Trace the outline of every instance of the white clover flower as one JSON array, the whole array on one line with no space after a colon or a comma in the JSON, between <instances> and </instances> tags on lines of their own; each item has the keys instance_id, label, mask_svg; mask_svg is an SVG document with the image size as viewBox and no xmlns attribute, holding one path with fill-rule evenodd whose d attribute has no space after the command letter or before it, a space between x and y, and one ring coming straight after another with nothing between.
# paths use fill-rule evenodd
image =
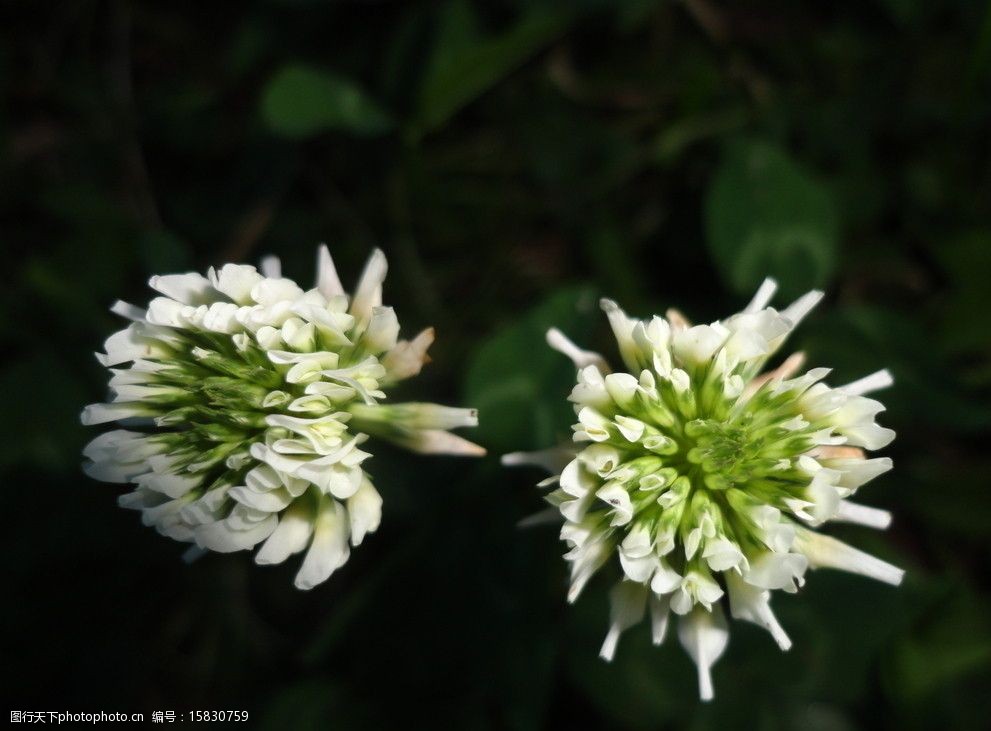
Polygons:
<instances>
[{"instance_id":1,"label":"white clover flower","mask_svg":"<svg viewBox=\"0 0 991 731\"><path fill-rule=\"evenodd\" d=\"M307 292L281 274L279 260L267 257L260 273L253 266L229 264L203 275L192 273L151 277L149 285L160 293L145 310L119 301L111 310L133 322L109 338L97 359L111 370L111 403L88 405L81 414L84 425L122 420L125 427L100 435L85 448L85 471L95 479L137 486L118 500L121 506L141 510L143 522L174 539L221 553L262 546L254 558L258 564L280 563L292 554L307 551L294 583L300 590L314 588L348 560L350 549L379 527L382 500L362 466L372 454L362 449L371 434L418 452L480 455L484 450L447 430L477 424L476 411L422 403L383 404L385 389L420 372L435 334L428 328L410 341L398 339L400 326L392 308L382 306L382 286L387 266L382 251L372 253L352 298L344 292L326 246L319 248L317 285Z\"/></svg>"},{"instance_id":2,"label":"white clover flower","mask_svg":"<svg viewBox=\"0 0 991 731\"><path fill-rule=\"evenodd\" d=\"M890 513L849 501L859 487L892 467L890 458L866 459L864 451L883 448L895 435L874 422L883 405L863 395L893 383L886 370L834 389L821 382L830 371L820 368L797 376L805 357L795 353L772 371L760 374L766 363L823 294L811 291L780 312L767 306L777 287L769 278L743 312L709 325L692 326L676 311L644 321L629 318L613 301L602 300L627 372L611 372L602 356L579 348L554 328L546 334L549 344L572 359L579 372L570 399L575 404L574 449L505 455L504 464L536 464L555 474L540 485L558 484L546 499L565 520L561 531L571 568L570 602L575 600L593 574L615 555L624 576L611 592L612 624L600 653L611 661L621 632L642 620L649 607L655 645L663 641L670 612L680 616L679 638L698 666L700 694L705 701L713 697L710 669L729 642L723 597L733 617L763 626L784 651L792 644L769 607L771 590L798 591L808 568L832 567L898 585L903 571L813 529L829 521L845 521L882 529L890 525Z\"/></svg>"}]
</instances>

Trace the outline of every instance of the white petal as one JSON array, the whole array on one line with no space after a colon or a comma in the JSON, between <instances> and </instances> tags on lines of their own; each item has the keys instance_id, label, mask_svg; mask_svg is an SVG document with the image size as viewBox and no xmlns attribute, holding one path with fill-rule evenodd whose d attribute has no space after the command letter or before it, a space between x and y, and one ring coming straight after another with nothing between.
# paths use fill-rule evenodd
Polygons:
<instances>
[{"instance_id":1,"label":"white petal","mask_svg":"<svg viewBox=\"0 0 991 731\"><path fill-rule=\"evenodd\" d=\"M122 463L115 460L96 460L83 463L83 472L95 480L113 483L125 483L130 481L135 475L144 471L146 467L140 463Z\"/></svg>"},{"instance_id":2,"label":"white petal","mask_svg":"<svg viewBox=\"0 0 991 731\"><path fill-rule=\"evenodd\" d=\"M502 455L500 463L504 466L513 466L530 465L542 468L551 474L559 474L562 470L575 456L573 451L563 448L553 448L529 452L515 452Z\"/></svg>"},{"instance_id":3,"label":"white petal","mask_svg":"<svg viewBox=\"0 0 991 731\"><path fill-rule=\"evenodd\" d=\"M672 351L681 362L691 365L698 365L708 361L723 344L727 336L724 329L721 333L718 328L708 325L699 325L687 329L675 331L672 336Z\"/></svg>"},{"instance_id":4,"label":"white petal","mask_svg":"<svg viewBox=\"0 0 991 731\"><path fill-rule=\"evenodd\" d=\"M238 319L239 307L235 303L219 302L209 306L202 320L202 326L209 331L226 334L231 334L241 330L241 324Z\"/></svg>"},{"instance_id":5,"label":"white petal","mask_svg":"<svg viewBox=\"0 0 991 731\"><path fill-rule=\"evenodd\" d=\"M610 592L610 628L600 651L600 656L608 662L613 659L619 638L624 631L640 622L644 615L648 593L647 588L635 582L619 581Z\"/></svg>"},{"instance_id":6,"label":"white petal","mask_svg":"<svg viewBox=\"0 0 991 731\"><path fill-rule=\"evenodd\" d=\"M297 474L300 478L308 480L320 487L322 491L342 500L349 498L359 489L362 477L362 471L360 467L341 464L327 464L319 465L314 460L298 468ZM359 450L355 450L359 453L366 454Z\"/></svg>"},{"instance_id":7,"label":"white petal","mask_svg":"<svg viewBox=\"0 0 991 731\"><path fill-rule=\"evenodd\" d=\"M377 306L372 309L372 315L366 331L362 339L362 343L368 351L374 354L379 354L390 350L396 346L400 327L394 308Z\"/></svg>"},{"instance_id":8,"label":"white petal","mask_svg":"<svg viewBox=\"0 0 991 731\"><path fill-rule=\"evenodd\" d=\"M589 508L594 501L595 495L593 492L589 491L585 496L571 500L566 500L560 503L558 507L565 520L574 523L580 523L585 516Z\"/></svg>"},{"instance_id":9,"label":"white petal","mask_svg":"<svg viewBox=\"0 0 991 731\"><path fill-rule=\"evenodd\" d=\"M269 255L262 258L260 265L261 274L267 278L281 278L281 261L278 256Z\"/></svg>"},{"instance_id":10,"label":"white petal","mask_svg":"<svg viewBox=\"0 0 991 731\"><path fill-rule=\"evenodd\" d=\"M382 498L368 479L364 477L357 492L347 499L347 507L350 523L351 543L355 546L359 545L366 534L374 532L380 524L382 509Z\"/></svg>"},{"instance_id":11,"label":"white petal","mask_svg":"<svg viewBox=\"0 0 991 731\"><path fill-rule=\"evenodd\" d=\"M604 358L599 354L595 352L581 349L557 328L550 328L546 334L546 340L549 346L571 359L577 369L582 369L590 365L594 365L604 372L608 372L609 368Z\"/></svg>"},{"instance_id":12,"label":"white petal","mask_svg":"<svg viewBox=\"0 0 991 731\"><path fill-rule=\"evenodd\" d=\"M608 299L602 299L599 304L606 314L616 338L621 356L625 364L634 372L639 372L641 368L641 353L633 337L633 331L637 323L635 319L628 317L624 311L613 301Z\"/></svg>"},{"instance_id":13,"label":"white petal","mask_svg":"<svg viewBox=\"0 0 991 731\"><path fill-rule=\"evenodd\" d=\"M265 522L271 515L266 511L260 510L241 504L235 504L225 521L228 526L233 530L238 531L246 531L255 527L259 524Z\"/></svg>"},{"instance_id":14,"label":"white petal","mask_svg":"<svg viewBox=\"0 0 991 731\"><path fill-rule=\"evenodd\" d=\"M588 542L567 555L571 561L571 583L567 596L568 603L574 603L589 580L606 561L611 556L612 546L609 541L600 539Z\"/></svg>"},{"instance_id":15,"label":"white petal","mask_svg":"<svg viewBox=\"0 0 991 731\"><path fill-rule=\"evenodd\" d=\"M106 404L98 403L87 405L83 410L80 417L82 425L93 425L105 423L112 421L148 415L147 407L139 403L118 403Z\"/></svg>"},{"instance_id":16,"label":"white petal","mask_svg":"<svg viewBox=\"0 0 991 731\"><path fill-rule=\"evenodd\" d=\"M484 456L486 452L485 448L459 436L445 431L428 429L417 431L407 439L403 440L401 444L414 452L426 454L442 454L464 456Z\"/></svg>"},{"instance_id":17,"label":"white petal","mask_svg":"<svg viewBox=\"0 0 991 731\"><path fill-rule=\"evenodd\" d=\"M640 384L637 378L630 374L624 373L612 373L605 376L604 383L607 391L615 403L622 408L626 407L633 401L640 389ZM644 372L649 374L649 370Z\"/></svg>"},{"instance_id":18,"label":"white petal","mask_svg":"<svg viewBox=\"0 0 991 731\"><path fill-rule=\"evenodd\" d=\"M261 565L282 563L289 556L299 552L306 548L313 531L313 516L305 501L298 501L289 506L282 515L276 528L256 554L255 561Z\"/></svg>"},{"instance_id":19,"label":"white petal","mask_svg":"<svg viewBox=\"0 0 991 731\"><path fill-rule=\"evenodd\" d=\"M386 369L390 377L394 380L401 380L416 375L421 371L423 364L429 361L426 351L432 343L435 335L433 328L427 328L420 333L411 341L399 341L393 349L388 352L382 360L382 364Z\"/></svg>"},{"instance_id":20,"label":"white petal","mask_svg":"<svg viewBox=\"0 0 991 731\"><path fill-rule=\"evenodd\" d=\"M431 403L417 402L408 402L389 406L376 406L354 405L351 411L356 419L383 422L412 429L440 429L445 430L466 427L474 427L478 425L478 413L476 409L452 407Z\"/></svg>"},{"instance_id":21,"label":"white petal","mask_svg":"<svg viewBox=\"0 0 991 731\"><path fill-rule=\"evenodd\" d=\"M669 616L670 612L669 608L670 602L670 598L666 596L662 596L655 594L651 594L649 603L651 618L651 627L652 641L654 645L661 645L666 637Z\"/></svg>"},{"instance_id":22,"label":"white petal","mask_svg":"<svg viewBox=\"0 0 991 731\"><path fill-rule=\"evenodd\" d=\"M211 267L208 274L213 287L239 305L246 305L251 304L251 289L265 278L252 265L226 264L221 267L219 271Z\"/></svg>"},{"instance_id":23,"label":"white petal","mask_svg":"<svg viewBox=\"0 0 991 731\"><path fill-rule=\"evenodd\" d=\"M745 313L754 313L765 308L770 302L778 288L778 283L772 278L765 278L751 301L743 311Z\"/></svg>"},{"instance_id":24,"label":"white petal","mask_svg":"<svg viewBox=\"0 0 991 731\"><path fill-rule=\"evenodd\" d=\"M668 565L665 561L661 560L656 570L651 583L651 590L656 594L662 595L671 593L681 585L683 577Z\"/></svg>"},{"instance_id":25,"label":"white petal","mask_svg":"<svg viewBox=\"0 0 991 731\"><path fill-rule=\"evenodd\" d=\"M617 469L623 461L620 451L610 445L602 444L593 444L580 451L577 458L592 472L604 478Z\"/></svg>"},{"instance_id":26,"label":"white petal","mask_svg":"<svg viewBox=\"0 0 991 731\"><path fill-rule=\"evenodd\" d=\"M642 584L649 582L658 566L659 560L656 555L631 556L621 549L619 552L619 556L621 567L625 575L629 578L631 582L636 582Z\"/></svg>"},{"instance_id":27,"label":"white petal","mask_svg":"<svg viewBox=\"0 0 991 731\"><path fill-rule=\"evenodd\" d=\"M249 471L245 476L245 482L248 487L257 492L263 492L277 489L283 486L283 482L276 470L266 464L262 464Z\"/></svg>"},{"instance_id":28,"label":"white petal","mask_svg":"<svg viewBox=\"0 0 991 731\"><path fill-rule=\"evenodd\" d=\"M769 551L750 561L749 569L744 572L744 576L748 582L760 588L767 589L783 589L790 592L796 591L801 584L809 562L803 554Z\"/></svg>"},{"instance_id":29,"label":"white petal","mask_svg":"<svg viewBox=\"0 0 991 731\"><path fill-rule=\"evenodd\" d=\"M195 528L194 533L197 544L204 548L223 553L249 549L268 537L277 527L278 519L276 515L270 514L265 518L244 529L233 529L227 519Z\"/></svg>"},{"instance_id":30,"label":"white petal","mask_svg":"<svg viewBox=\"0 0 991 731\"><path fill-rule=\"evenodd\" d=\"M613 516L611 526L626 525L633 517L633 506L628 492L620 483L608 483L595 492L596 497L611 506Z\"/></svg>"},{"instance_id":31,"label":"white petal","mask_svg":"<svg viewBox=\"0 0 991 731\"><path fill-rule=\"evenodd\" d=\"M823 291L813 290L800 297L794 302L779 313L790 321L793 327L798 325L801 321L818 303L824 297Z\"/></svg>"},{"instance_id":32,"label":"white petal","mask_svg":"<svg viewBox=\"0 0 991 731\"><path fill-rule=\"evenodd\" d=\"M820 459L821 463L825 466L841 473L836 485L853 491L878 476L890 470L893 465L891 458L884 457L869 459Z\"/></svg>"},{"instance_id":33,"label":"white petal","mask_svg":"<svg viewBox=\"0 0 991 731\"><path fill-rule=\"evenodd\" d=\"M167 497L159 493L140 488L132 492L123 494L117 497L117 502L118 506L126 509L141 510L161 505L169 501Z\"/></svg>"},{"instance_id":34,"label":"white petal","mask_svg":"<svg viewBox=\"0 0 991 731\"><path fill-rule=\"evenodd\" d=\"M892 442L897 434L892 430L871 422L842 427L839 431L848 438L849 444L863 447L870 450L875 450L883 448Z\"/></svg>"},{"instance_id":35,"label":"white petal","mask_svg":"<svg viewBox=\"0 0 991 731\"><path fill-rule=\"evenodd\" d=\"M641 558L649 556L653 554L653 548L654 540L650 526L643 521L636 522L623 540L620 548L621 552L632 558Z\"/></svg>"},{"instance_id":36,"label":"white petal","mask_svg":"<svg viewBox=\"0 0 991 731\"><path fill-rule=\"evenodd\" d=\"M348 540L349 536L349 529L346 509L338 501L323 495L314 522L314 532L312 542L294 582L296 587L303 590L308 590L326 580L334 571L345 563L349 556Z\"/></svg>"},{"instance_id":37,"label":"white petal","mask_svg":"<svg viewBox=\"0 0 991 731\"><path fill-rule=\"evenodd\" d=\"M293 280L285 278L263 278L250 289L250 299L265 307L271 308L281 303L293 303L303 296L303 291Z\"/></svg>"},{"instance_id":38,"label":"white petal","mask_svg":"<svg viewBox=\"0 0 991 731\"><path fill-rule=\"evenodd\" d=\"M173 299L188 305L208 304L217 298L209 280L198 273L190 272L184 274L162 275L152 276L149 280L150 287Z\"/></svg>"},{"instance_id":39,"label":"white petal","mask_svg":"<svg viewBox=\"0 0 991 731\"><path fill-rule=\"evenodd\" d=\"M334 297L344 295L345 291L341 283L328 248L325 244L321 244L318 250L318 274L316 287L323 296L329 300Z\"/></svg>"},{"instance_id":40,"label":"white petal","mask_svg":"<svg viewBox=\"0 0 991 731\"><path fill-rule=\"evenodd\" d=\"M294 500L285 488L263 492L257 492L245 486L235 486L229 492L229 496L238 502L253 509L271 513L277 513L284 509Z\"/></svg>"},{"instance_id":41,"label":"white petal","mask_svg":"<svg viewBox=\"0 0 991 731\"><path fill-rule=\"evenodd\" d=\"M771 610L769 604L770 592L753 586L734 572L727 572L725 576L730 604L731 613L734 618L754 623L767 629L782 650L788 650L792 643Z\"/></svg>"},{"instance_id":42,"label":"white petal","mask_svg":"<svg viewBox=\"0 0 991 731\"><path fill-rule=\"evenodd\" d=\"M110 311L122 317L135 321L140 321L144 319L146 315L146 310L118 299L111 307Z\"/></svg>"},{"instance_id":43,"label":"white petal","mask_svg":"<svg viewBox=\"0 0 991 731\"><path fill-rule=\"evenodd\" d=\"M382 304L382 287L387 271L387 261L383 252L379 249L375 249L368 260L357 285L349 312L359 321L368 321L372 314L372 309Z\"/></svg>"},{"instance_id":44,"label":"white petal","mask_svg":"<svg viewBox=\"0 0 991 731\"><path fill-rule=\"evenodd\" d=\"M839 503L834 519L837 521L858 524L883 530L889 527L893 518L889 511L878 509L844 500Z\"/></svg>"},{"instance_id":45,"label":"white petal","mask_svg":"<svg viewBox=\"0 0 991 731\"><path fill-rule=\"evenodd\" d=\"M582 440L587 441L603 442L609 439L611 422L595 409L587 406L580 409L577 415L579 421L583 428L582 430L576 432L576 437L582 435Z\"/></svg>"},{"instance_id":46,"label":"white petal","mask_svg":"<svg viewBox=\"0 0 991 731\"><path fill-rule=\"evenodd\" d=\"M744 555L737 544L725 538L718 538L707 541L702 556L713 571L726 571L742 564L745 560Z\"/></svg>"},{"instance_id":47,"label":"white petal","mask_svg":"<svg viewBox=\"0 0 991 731\"><path fill-rule=\"evenodd\" d=\"M840 492L832 482L839 476L832 471L823 469L815 474L810 484L806 489L805 494L808 500L812 503L810 512L812 518L811 525L818 525L830 519L836 514L841 498Z\"/></svg>"},{"instance_id":48,"label":"white petal","mask_svg":"<svg viewBox=\"0 0 991 731\"><path fill-rule=\"evenodd\" d=\"M160 447L148 439L141 433L118 429L101 434L89 442L83 450L83 456L89 461L82 467L87 474L97 480L119 483L128 482L133 477L147 470L145 459L159 451Z\"/></svg>"},{"instance_id":49,"label":"white petal","mask_svg":"<svg viewBox=\"0 0 991 731\"><path fill-rule=\"evenodd\" d=\"M561 487L564 492L575 497L584 497L590 490L598 485L597 480L582 466L582 462L576 457L564 467L561 473L560 482Z\"/></svg>"},{"instance_id":50,"label":"white petal","mask_svg":"<svg viewBox=\"0 0 991 731\"><path fill-rule=\"evenodd\" d=\"M614 420L618 429L624 438L630 442L636 442L640 440L646 429L646 424L638 419L621 415L617 415Z\"/></svg>"},{"instance_id":51,"label":"white petal","mask_svg":"<svg viewBox=\"0 0 991 731\"><path fill-rule=\"evenodd\" d=\"M148 305L148 322L154 325L163 325L167 327L187 327L187 321L182 315L183 311L189 306L168 297L155 297Z\"/></svg>"},{"instance_id":52,"label":"white petal","mask_svg":"<svg viewBox=\"0 0 991 731\"><path fill-rule=\"evenodd\" d=\"M135 323L126 328L111 335L104 343L105 354L96 354L97 360L103 365L108 367L117 365L142 358L153 357L163 352L162 347L152 339L141 333Z\"/></svg>"},{"instance_id":53,"label":"white petal","mask_svg":"<svg viewBox=\"0 0 991 731\"><path fill-rule=\"evenodd\" d=\"M206 525L222 519L231 509L231 505L226 498L229 486L215 488L206 492L198 499L183 506L181 510L181 517L188 524L192 526Z\"/></svg>"},{"instance_id":54,"label":"white petal","mask_svg":"<svg viewBox=\"0 0 991 731\"><path fill-rule=\"evenodd\" d=\"M807 558L812 568L834 568L863 575L893 585L900 585L905 572L891 564L852 547L834 538L804 529L798 529L796 533L796 550L800 550Z\"/></svg>"},{"instance_id":55,"label":"white petal","mask_svg":"<svg viewBox=\"0 0 991 731\"><path fill-rule=\"evenodd\" d=\"M729 634L725 618L721 608L717 604L711 612L697 606L689 615L682 618L679 623L679 638L682 644L697 666L700 697L703 701L711 700L714 695L711 674L711 667L719 659L728 644Z\"/></svg>"},{"instance_id":56,"label":"white petal","mask_svg":"<svg viewBox=\"0 0 991 731\"><path fill-rule=\"evenodd\" d=\"M887 369L883 369L837 389L851 395L860 395L889 387L894 383L892 374Z\"/></svg>"},{"instance_id":57,"label":"white petal","mask_svg":"<svg viewBox=\"0 0 991 731\"><path fill-rule=\"evenodd\" d=\"M141 487L162 493L173 499L180 497L201 484L203 480L203 475L179 474L159 474L152 472L134 477L134 482Z\"/></svg>"}]
</instances>

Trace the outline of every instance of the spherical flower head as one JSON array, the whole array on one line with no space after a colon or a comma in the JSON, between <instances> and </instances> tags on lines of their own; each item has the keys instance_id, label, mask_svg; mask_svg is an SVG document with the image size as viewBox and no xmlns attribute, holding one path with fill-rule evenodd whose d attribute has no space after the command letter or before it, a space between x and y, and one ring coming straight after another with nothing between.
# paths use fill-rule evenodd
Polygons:
<instances>
[{"instance_id":1,"label":"spherical flower head","mask_svg":"<svg viewBox=\"0 0 991 731\"><path fill-rule=\"evenodd\" d=\"M701 698L713 697L710 669L728 643L728 629L722 606L726 597L731 616L763 626L785 651L792 643L768 606L772 590L798 591L809 568L836 567L898 585L903 571L814 530L828 521L846 521L883 529L891 522L889 513L849 501L860 486L893 466L889 458L867 459L864 451L886 447L895 434L874 422L883 405L863 394L892 384L886 370L834 389L822 383L830 371L820 368L798 375L805 357L797 353L768 373L763 367L823 294L811 291L780 312L767 306L777 286L768 279L744 311L713 324L692 326L676 311L644 321L630 318L611 300L601 302L616 337L626 371L612 372L601 355L579 348L556 329L548 332L548 344L571 357L579 371L571 398L575 405L574 450L505 455L506 464L535 463L555 474L541 485L557 485L546 498L565 521L561 530L571 568L570 602L575 600L589 579L615 557L624 576L611 592L611 626L600 654L611 660L621 633L650 612L654 643L663 642L670 612L680 616L679 638L698 666Z\"/></svg>"},{"instance_id":2,"label":"spherical flower head","mask_svg":"<svg viewBox=\"0 0 991 731\"><path fill-rule=\"evenodd\" d=\"M322 582L348 560L350 549L379 526L382 501L363 465L371 455L365 448L370 434L419 452L479 455L485 451L447 430L477 424L476 411L423 403L384 404L388 387L419 373L434 335L430 328L408 341L399 339L400 326L393 308L382 306L382 286L388 265L382 251L373 252L351 298L344 292L327 248L319 248L317 286L306 291L281 274L279 260L267 257L260 272L252 266L231 264L207 272L154 276L148 284L160 294L144 309L119 301L111 310L132 322L109 338L97 360L110 369L111 402L87 406L81 415L84 425L122 421L125 427L99 435L84 449L86 473L99 480L136 485L118 504L141 511L143 522L175 540L195 543L199 550L230 552L261 546L254 559L260 564L276 564L296 553L306 551L294 585L306 590Z\"/></svg>"}]
</instances>

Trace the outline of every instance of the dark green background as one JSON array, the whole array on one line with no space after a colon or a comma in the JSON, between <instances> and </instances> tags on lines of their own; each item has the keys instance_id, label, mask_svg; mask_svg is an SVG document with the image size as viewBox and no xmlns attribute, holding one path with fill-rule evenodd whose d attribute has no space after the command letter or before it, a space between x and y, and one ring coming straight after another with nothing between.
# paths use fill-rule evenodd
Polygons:
<instances>
[{"instance_id":1,"label":"dark green background","mask_svg":"<svg viewBox=\"0 0 991 731\"><path fill-rule=\"evenodd\" d=\"M796 3L645 0L562 2L260 2L235 3L9 2L0 4L0 233L5 251L0 316L0 375L6 706L27 711L249 709L254 727L307 729L394 728L679 728L842 729L985 728L991 689L989 315L991 307L991 12L986 2L907 0ZM887 366L897 377L882 423L897 430L894 471L863 489L862 500L895 512L889 533L847 527L834 532L908 569L900 589L837 573L814 573L801 593L774 603L796 646L785 655L754 625L735 624L729 649L715 669L716 701L698 704L693 665L674 640L655 650L643 626L624 638L612 666L596 658L607 623L604 576L571 608L564 603L566 569L554 528L517 531L515 521L540 508L535 471L500 469L499 452L549 446L569 434L569 363L543 346L542 331L556 323L586 346L616 354L595 299L606 293L640 316L674 306L704 322L739 309L765 272L778 276L786 299L816 285L829 294L793 339L839 383ZM91 356L118 323L106 310L115 298L146 302L148 275L279 254L289 274L307 283L320 241L327 241L349 281L374 245L386 249L392 267L385 291L409 334L435 324L434 364L395 395L480 407L483 426L474 433L492 454L481 462L428 458L377 447L368 466L385 498L384 523L337 575L309 594L291 588L296 561L279 568L256 568L246 553L181 564L182 549L114 505L119 488L80 475L79 449L95 433L78 426L79 408L104 396L106 375Z\"/></svg>"}]
</instances>

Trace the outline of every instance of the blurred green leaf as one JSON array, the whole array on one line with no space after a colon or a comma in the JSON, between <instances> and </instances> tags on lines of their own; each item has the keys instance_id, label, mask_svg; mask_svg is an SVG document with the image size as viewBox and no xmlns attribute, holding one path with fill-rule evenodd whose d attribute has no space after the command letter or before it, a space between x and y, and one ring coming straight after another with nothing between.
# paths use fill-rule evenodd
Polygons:
<instances>
[{"instance_id":1,"label":"blurred green leaf","mask_svg":"<svg viewBox=\"0 0 991 731\"><path fill-rule=\"evenodd\" d=\"M794 295L814 287L825 287L836 268L837 220L832 201L826 189L782 149L766 141L738 140L728 146L719 169L710 185L705 202L705 228L708 247L718 270L729 286L738 293L747 293L757 287L765 276L777 277L785 295Z\"/></svg>"},{"instance_id":2,"label":"blurred green leaf","mask_svg":"<svg viewBox=\"0 0 991 731\"><path fill-rule=\"evenodd\" d=\"M413 135L418 136L441 126L456 113L522 64L566 29L574 18L574 11L564 3L552 8L544 5L535 6L509 30L501 34L475 42L470 42L474 34L472 15L467 5L459 0L454 0L446 6L441 18L434 58L421 85L417 113L412 128Z\"/></svg>"},{"instance_id":3,"label":"blurred green leaf","mask_svg":"<svg viewBox=\"0 0 991 731\"><path fill-rule=\"evenodd\" d=\"M444 73L446 68L456 65L463 54L479 41L478 20L470 0L451 0L440 9L432 55L426 72L427 78Z\"/></svg>"},{"instance_id":4,"label":"blurred green leaf","mask_svg":"<svg viewBox=\"0 0 991 731\"><path fill-rule=\"evenodd\" d=\"M263 93L260 112L272 132L291 138L307 137L320 132L339 130L362 136L374 136L388 131L393 125L391 118L361 87L351 80L331 72L297 64L284 67L269 81Z\"/></svg>"},{"instance_id":5,"label":"blurred green leaf","mask_svg":"<svg viewBox=\"0 0 991 731\"><path fill-rule=\"evenodd\" d=\"M951 349L963 351L983 349L987 353L991 353L991 339L988 334L987 322L984 318L973 316L978 312L986 312L991 305L991 291L988 287L988 275L991 271L991 230L975 230L958 235L932 248L948 279L954 286L943 295L945 315L940 335Z\"/></svg>"},{"instance_id":6,"label":"blurred green leaf","mask_svg":"<svg viewBox=\"0 0 991 731\"><path fill-rule=\"evenodd\" d=\"M60 353L53 352L40 352L28 359L11 363L0 372L0 393L5 394L5 407L11 414L18 414L17 419L5 419L0 422L0 467L9 467L16 464L29 465L36 470L53 471L72 469L82 460L77 451L84 437L78 414L87 399L87 393L77 373L71 369L62 369L56 377L51 377L53 365L59 363ZM26 385L40 383L41 387L26 387Z\"/></svg>"},{"instance_id":7,"label":"blurred green leaf","mask_svg":"<svg viewBox=\"0 0 991 731\"><path fill-rule=\"evenodd\" d=\"M654 729L671 724L676 715L695 703L695 679L690 660L683 656L675 638L669 636L667 647L658 648L652 645L644 623L624 635L621 647L612 663L606 663L598 655L592 643L601 641L608 626L608 610L601 604L586 602L581 612L595 617L597 627L587 627L593 631L587 643L569 655L567 667L571 680L592 705L610 721L608 727L620 727L632 729Z\"/></svg>"},{"instance_id":8,"label":"blurred green leaf","mask_svg":"<svg viewBox=\"0 0 991 731\"><path fill-rule=\"evenodd\" d=\"M750 112L744 107L730 107L725 109L696 114L674 121L663 128L652 142L652 155L661 165L671 165L686 151L700 141L736 131L745 125L751 116Z\"/></svg>"},{"instance_id":9,"label":"blurred green leaf","mask_svg":"<svg viewBox=\"0 0 991 731\"><path fill-rule=\"evenodd\" d=\"M166 230L152 230L143 232L138 241L138 248L142 264L146 272L151 273L177 272L186 270L192 266L192 254L189 244L184 240L174 233Z\"/></svg>"},{"instance_id":10,"label":"blurred green leaf","mask_svg":"<svg viewBox=\"0 0 991 731\"><path fill-rule=\"evenodd\" d=\"M803 333L803 348L808 351L812 362L827 364L835 370L832 379L837 385L883 367L890 369L894 375L895 385L884 393L882 400L889 411L881 420L898 430L916 424L919 414L924 414L930 428L937 427L963 433L979 431L991 425L991 415L984 404L969 397L958 381L944 377L946 366L944 357L934 345L932 335L916 319L896 310L873 307L850 307L832 310L817 317L814 336Z\"/></svg>"},{"instance_id":11,"label":"blurred green leaf","mask_svg":"<svg viewBox=\"0 0 991 731\"><path fill-rule=\"evenodd\" d=\"M479 426L473 438L494 452L551 447L568 437L571 410L566 398L574 381L574 368L569 360L546 345L545 334L550 327L557 327L580 341L590 329L594 314L598 312L592 290L586 287L575 287L561 290L516 322L499 331L481 344L469 362L465 387L465 400L479 410Z\"/></svg>"},{"instance_id":12,"label":"blurred green leaf","mask_svg":"<svg viewBox=\"0 0 991 731\"><path fill-rule=\"evenodd\" d=\"M315 678L297 683L274 693L258 721L258 728L268 731L280 731L289 727L297 731L320 731L327 728L332 718L335 727L350 728L347 716L342 717L341 711L355 705L342 702L341 692L337 684L330 678Z\"/></svg>"},{"instance_id":13,"label":"blurred green leaf","mask_svg":"<svg viewBox=\"0 0 991 731\"><path fill-rule=\"evenodd\" d=\"M552 94L527 97L523 102L517 123L522 141L525 163L539 182L548 189L558 191L562 210L572 209L579 215L585 213L588 201L601 199L609 190L616 189L642 168L642 158L637 144L627 135L587 115L575 115L570 105Z\"/></svg>"},{"instance_id":14,"label":"blurred green leaf","mask_svg":"<svg viewBox=\"0 0 991 731\"><path fill-rule=\"evenodd\" d=\"M890 691L902 702L917 703L923 701L942 687L968 674L991 671L991 625L984 603L966 588L961 587L952 595L939 597L933 612L918 622L911 633L901 638L895 650L887 660L885 677Z\"/></svg>"},{"instance_id":15,"label":"blurred green leaf","mask_svg":"<svg viewBox=\"0 0 991 731\"><path fill-rule=\"evenodd\" d=\"M910 462L898 465L908 473L900 479L899 506L908 515L913 513L918 523L927 525L935 540L971 540L981 545L991 541L991 501L987 500L988 490L987 480L975 479L975 475L991 475L991 460L985 455L955 454L953 460L925 450L913 455ZM933 485L939 485L938 499L934 499Z\"/></svg>"}]
</instances>

